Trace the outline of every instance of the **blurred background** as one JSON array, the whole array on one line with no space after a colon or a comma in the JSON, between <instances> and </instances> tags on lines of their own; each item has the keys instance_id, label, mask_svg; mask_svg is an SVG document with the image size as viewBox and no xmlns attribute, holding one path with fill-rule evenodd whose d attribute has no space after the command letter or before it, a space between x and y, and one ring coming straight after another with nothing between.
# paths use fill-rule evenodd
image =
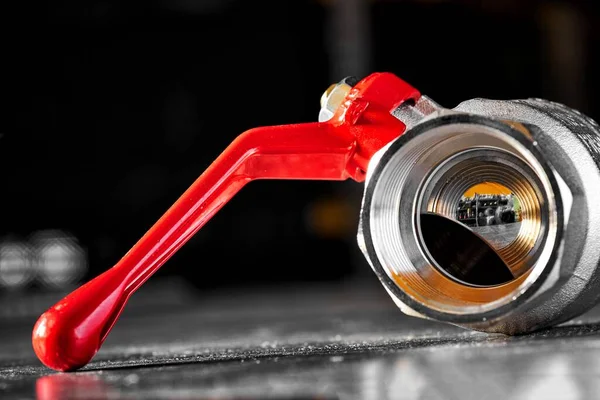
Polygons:
<instances>
[{"instance_id":1,"label":"blurred background","mask_svg":"<svg viewBox=\"0 0 600 400\"><path fill-rule=\"evenodd\" d=\"M20 2L3 3L5 22L0 93L3 105L0 115L0 319L39 314L74 286L112 267L236 136L251 127L317 120L320 94L331 84L350 74L361 78L375 71L392 71L444 106L451 107L468 98L481 97L500 99L542 97L564 103L600 120L599 86L600 5L586 1L323 0L319 1L163 0L124 2L113 0L68 0L43 4ZM209 223L151 281L154 286L211 290L329 281L362 281L377 285L354 243L363 185L352 183L263 181L250 184Z\"/></svg>"}]
</instances>

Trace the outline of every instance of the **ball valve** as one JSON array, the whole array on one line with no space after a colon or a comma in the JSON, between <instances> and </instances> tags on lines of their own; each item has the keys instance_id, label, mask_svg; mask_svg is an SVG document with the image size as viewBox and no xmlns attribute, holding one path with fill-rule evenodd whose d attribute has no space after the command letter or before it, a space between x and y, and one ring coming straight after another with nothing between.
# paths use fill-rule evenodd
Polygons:
<instances>
[{"instance_id":1,"label":"ball valve","mask_svg":"<svg viewBox=\"0 0 600 400\"><path fill-rule=\"evenodd\" d=\"M441 321L480 331L521 334L569 320L596 304L600 295L600 216L596 204L600 189L600 129L595 122L569 107L539 99L504 101L471 99L450 110L442 107L390 73L375 73L360 81L349 78L331 86L322 96L319 122L257 128L245 132L230 145L165 214L116 265L65 297L41 316L33 329L33 347L40 360L50 368L64 371L77 369L90 361L108 335L130 296L247 183L255 179L352 180L366 182L358 232L358 245L384 287L402 311L408 315Z\"/></svg>"}]
</instances>

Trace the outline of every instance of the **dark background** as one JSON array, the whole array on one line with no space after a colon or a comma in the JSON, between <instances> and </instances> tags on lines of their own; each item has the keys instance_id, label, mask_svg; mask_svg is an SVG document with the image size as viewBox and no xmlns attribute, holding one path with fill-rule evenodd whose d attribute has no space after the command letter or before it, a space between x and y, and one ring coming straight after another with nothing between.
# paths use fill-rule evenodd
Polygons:
<instances>
[{"instance_id":1,"label":"dark background","mask_svg":"<svg viewBox=\"0 0 600 400\"><path fill-rule=\"evenodd\" d=\"M333 1L152 0L141 2L71 0L44 4L17 1L3 6L4 29L2 51L0 137L0 230L5 242L30 244L32 235L50 231L73 237L85 253L87 269L81 279L89 279L113 265L239 133L256 126L316 121L320 95L331 83L351 74L362 78L375 70L395 73L444 106L451 107L471 97L509 98L542 97L558 101L600 118L598 63L600 38L599 9L592 2L508 1ZM362 187L354 182L262 182L250 184L188 243L158 274L183 277L198 287L211 288L283 282L351 279L371 273L356 249L355 236ZM19 287L31 290L41 285L35 277Z\"/></svg>"}]
</instances>

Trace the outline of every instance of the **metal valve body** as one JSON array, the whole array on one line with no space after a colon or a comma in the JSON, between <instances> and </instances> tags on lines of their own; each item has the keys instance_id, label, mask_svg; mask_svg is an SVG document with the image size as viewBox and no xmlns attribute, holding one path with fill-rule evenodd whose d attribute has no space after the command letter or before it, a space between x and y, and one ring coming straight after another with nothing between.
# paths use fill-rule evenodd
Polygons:
<instances>
[{"instance_id":1,"label":"metal valve body","mask_svg":"<svg viewBox=\"0 0 600 400\"><path fill-rule=\"evenodd\" d=\"M594 121L576 111L562 105L539 99L504 101L476 99L463 102L453 110L444 109L423 96L414 106L402 105L392 113L407 124L407 132L376 154L369 165L365 187L358 238L359 246L384 286L401 310L409 315L442 321L481 331L520 334L564 322L584 312L597 303L600 292L600 211L596 205L600 190L600 129ZM493 226L472 227L470 232L454 224L465 224L464 202L475 203L489 212L497 202L513 196L520 199L520 220L513 230L509 224L502 224L498 214L484 217L496 221ZM471 249L463 243L472 240L472 248L490 246L495 239L499 243L494 250L510 270L509 279L502 278L496 283L485 280L498 272L492 268L496 260L480 256L486 249ZM510 191L511 195L466 197L463 192L478 184L497 185ZM482 274L464 273L465 268ZM480 244L487 234L491 241ZM481 210L474 220L482 221Z\"/></svg>"}]
</instances>

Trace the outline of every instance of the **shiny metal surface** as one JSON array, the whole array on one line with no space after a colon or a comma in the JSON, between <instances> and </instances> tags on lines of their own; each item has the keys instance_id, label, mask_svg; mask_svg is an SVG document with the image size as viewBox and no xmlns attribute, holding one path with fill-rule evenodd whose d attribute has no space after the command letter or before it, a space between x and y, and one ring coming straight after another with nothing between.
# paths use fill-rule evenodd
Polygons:
<instances>
[{"instance_id":1,"label":"shiny metal surface","mask_svg":"<svg viewBox=\"0 0 600 400\"><path fill-rule=\"evenodd\" d=\"M471 100L452 110L439 109L426 115L421 122L412 122L412 129L377 155L370 164L358 236L359 245L384 286L401 309L410 315L435 319L485 331L515 334L527 332L568 320L593 306L598 298L600 280L596 279L600 256L600 231L597 223L600 213L591 203L600 191L600 131L597 124L581 114L564 106L540 100L512 101ZM420 214L433 213L456 219L456 206L469 188L484 183L500 184L510 189L523 206L523 217L516 234L509 229L472 229L474 235L497 241L496 250L515 276L514 281L482 286L477 282L464 282L454 269L439 264L424 242L420 224Z\"/></svg>"},{"instance_id":2,"label":"shiny metal surface","mask_svg":"<svg viewBox=\"0 0 600 400\"><path fill-rule=\"evenodd\" d=\"M437 115L440 110L443 110L440 105L435 102L430 98L424 95L423 94L415 104L408 103L404 103L391 112L396 118L400 120L405 124L407 129L409 129L421 122L426 118Z\"/></svg>"},{"instance_id":3,"label":"shiny metal surface","mask_svg":"<svg viewBox=\"0 0 600 400\"><path fill-rule=\"evenodd\" d=\"M136 295L111 337L93 362L80 373L56 373L41 366L34 356L29 341L31 321L14 321L0 326L0 398L40 399L250 399L415 399L467 400L472 399L557 399L586 400L600 397L600 310L596 309L567 325L529 335L514 337L463 330L453 326L404 316L381 290L375 279L353 284L307 288L293 287L207 296L177 308L145 310L136 305L159 295L142 291Z\"/></svg>"}]
</instances>

